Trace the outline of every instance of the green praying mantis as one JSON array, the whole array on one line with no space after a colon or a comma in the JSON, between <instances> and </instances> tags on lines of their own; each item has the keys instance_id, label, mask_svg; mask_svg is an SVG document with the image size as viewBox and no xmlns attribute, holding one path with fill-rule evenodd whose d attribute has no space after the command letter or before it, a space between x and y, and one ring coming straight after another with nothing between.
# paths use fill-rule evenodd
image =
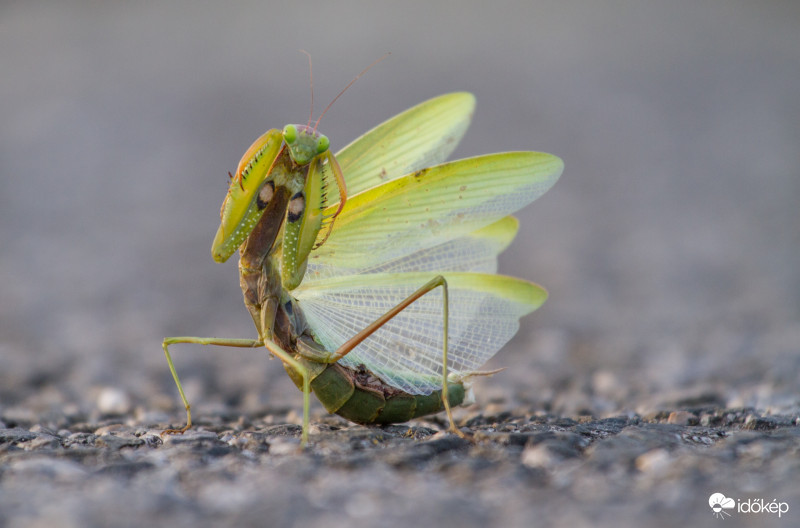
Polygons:
<instances>
[{"instance_id":1,"label":"green praying mantis","mask_svg":"<svg viewBox=\"0 0 800 528\"><path fill-rule=\"evenodd\" d=\"M302 445L309 441L309 395L313 392L327 410L358 424L390 424L445 411L451 432L462 434L455 425L450 408L471 400L470 382L475 376L489 374L479 370L518 330L520 318L541 306L548 293L535 283L497 274L497 255L509 245L518 231L518 221L510 215L539 197L557 181L564 164L557 156L535 152L504 152L443 163L466 131L476 102L469 92L445 94L417 105L374 128L333 155L329 140L310 123L269 130L254 142L241 159L221 208L221 223L211 247L214 260L224 262L239 248L239 274L245 304L257 328L257 339L170 337L162 342L167 361L186 410L186 426L163 433L183 433L192 426L191 412L168 348L177 343L266 348L282 365L303 394Z\"/></svg>"}]
</instances>

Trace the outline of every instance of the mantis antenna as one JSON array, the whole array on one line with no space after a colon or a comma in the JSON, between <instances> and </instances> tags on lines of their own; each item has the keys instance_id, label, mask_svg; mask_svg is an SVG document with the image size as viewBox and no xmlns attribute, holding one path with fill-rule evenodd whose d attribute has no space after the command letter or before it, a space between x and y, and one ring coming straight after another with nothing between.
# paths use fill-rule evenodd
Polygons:
<instances>
[{"instance_id":1,"label":"mantis antenna","mask_svg":"<svg viewBox=\"0 0 800 528\"><path fill-rule=\"evenodd\" d=\"M314 127L314 131L315 133L320 122L322 118L325 114L330 108L337 99L348 89L364 74L374 66L382 61L392 53L388 52L368 66L363 70L342 89L339 93L328 105L323 111L317 120Z\"/></svg>"},{"instance_id":2,"label":"mantis antenna","mask_svg":"<svg viewBox=\"0 0 800 528\"><path fill-rule=\"evenodd\" d=\"M300 52L304 54L308 57L309 66L310 86L310 94L311 98L310 111L307 127L311 128L310 127L311 123L313 119L314 101L313 80L313 76L312 59L310 53L305 50L301 49Z\"/></svg>"}]
</instances>

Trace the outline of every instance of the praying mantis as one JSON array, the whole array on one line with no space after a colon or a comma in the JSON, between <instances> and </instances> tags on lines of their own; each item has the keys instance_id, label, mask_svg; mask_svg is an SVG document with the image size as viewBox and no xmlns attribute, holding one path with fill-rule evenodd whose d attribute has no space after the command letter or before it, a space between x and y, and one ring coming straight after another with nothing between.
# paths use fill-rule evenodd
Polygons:
<instances>
[{"instance_id":1,"label":"praying mantis","mask_svg":"<svg viewBox=\"0 0 800 528\"><path fill-rule=\"evenodd\" d=\"M309 443L309 396L313 392L327 410L358 424L390 424L446 411L450 431L460 435L450 408L471 400L471 379L490 373L478 370L517 332L520 318L538 308L548 298L544 288L524 280L497 274L497 255L510 244L520 226L511 214L541 196L559 179L564 164L557 156L535 152L504 152L443 163L467 130L476 102L470 93L458 92L429 99L374 128L333 155L329 140L310 123L269 130L253 143L239 162L221 209L221 223L211 247L214 261L223 262L239 249L239 275L245 303L258 332L255 339L172 337L163 340L163 350L186 411L186 426L163 433L183 433L192 426L191 411L168 348L180 342L235 347L263 347L280 362L303 394L302 445Z\"/></svg>"}]
</instances>

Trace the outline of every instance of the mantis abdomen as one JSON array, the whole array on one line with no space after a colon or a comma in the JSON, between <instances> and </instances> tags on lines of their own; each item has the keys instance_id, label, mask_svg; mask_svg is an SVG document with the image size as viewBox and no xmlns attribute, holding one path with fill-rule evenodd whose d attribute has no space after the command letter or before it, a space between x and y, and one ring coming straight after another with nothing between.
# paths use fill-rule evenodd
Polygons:
<instances>
[{"instance_id":1,"label":"mantis abdomen","mask_svg":"<svg viewBox=\"0 0 800 528\"><path fill-rule=\"evenodd\" d=\"M296 354L295 359L308 369L311 377L311 389L328 412L336 414L352 422L364 425L400 423L420 417L441 412L445 409L441 390L425 395L413 395L385 384L365 369L356 370L337 364L324 364L313 361ZM462 382L449 382L448 387L448 399L451 407L460 405L465 399L465 390ZM284 363L287 372L297 386L302 390L302 377L289 365Z\"/></svg>"}]
</instances>

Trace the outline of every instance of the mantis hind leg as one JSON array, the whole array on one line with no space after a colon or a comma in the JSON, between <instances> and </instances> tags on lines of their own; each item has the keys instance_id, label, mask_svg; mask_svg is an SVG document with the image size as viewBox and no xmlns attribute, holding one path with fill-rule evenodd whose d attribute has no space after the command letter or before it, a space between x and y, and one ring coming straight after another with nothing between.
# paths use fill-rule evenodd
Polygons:
<instances>
[{"instance_id":1,"label":"mantis hind leg","mask_svg":"<svg viewBox=\"0 0 800 528\"><path fill-rule=\"evenodd\" d=\"M160 435L171 434L182 434L190 428L192 424L190 405L185 395L168 349L169 345L184 343L208 345L224 346L244 348L256 348L264 345L261 341L249 339L206 338L201 337L168 337L163 340L162 347L165 353L169 368L177 387L187 414L187 422L185 426L179 429L166 429Z\"/></svg>"},{"instance_id":2,"label":"mantis hind leg","mask_svg":"<svg viewBox=\"0 0 800 528\"><path fill-rule=\"evenodd\" d=\"M415 301L438 287L442 287L443 293L443 339L442 362L442 400L449 423L449 430L462 438L466 435L455 426L448 395L448 341L449 309L448 286L445 278L439 274L431 280L343 344L337 351L330 356L327 361L332 363L340 359L350 352L359 344Z\"/></svg>"}]
</instances>

